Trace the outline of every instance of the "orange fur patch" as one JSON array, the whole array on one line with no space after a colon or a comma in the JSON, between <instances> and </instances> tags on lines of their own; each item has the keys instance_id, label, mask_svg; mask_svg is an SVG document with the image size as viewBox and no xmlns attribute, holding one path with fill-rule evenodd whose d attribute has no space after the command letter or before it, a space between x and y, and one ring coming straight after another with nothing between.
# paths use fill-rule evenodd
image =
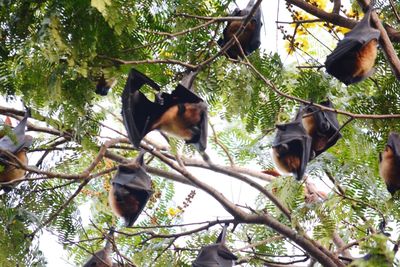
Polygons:
<instances>
[{"instance_id":1,"label":"orange fur patch","mask_svg":"<svg viewBox=\"0 0 400 267\"><path fill-rule=\"evenodd\" d=\"M173 106L167 110L153 126L151 130L159 129L169 134L185 140L192 140L193 134L191 128L199 124L201 120L201 116L203 112L203 108L199 105L202 103L184 103L185 111L182 115L178 114L178 105Z\"/></svg>"},{"instance_id":2,"label":"orange fur patch","mask_svg":"<svg viewBox=\"0 0 400 267\"><path fill-rule=\"evenodd\" d=\"M12 165L6 165L4 169L0 174L0 182L8 182L16 180L23 178L26 172L24 169L21 169L16 167ZM28 159L25 150L20 150L16 155L19 160L26 165L28 164Z\"/></svg>"},{"instance_id":3,"label":"orange fur patch","mask_svg":"<svg viewBox=\"0 0 400 267\"><path fill-rule=\"evenodd\" d=\"M311 138L312 136L312 150L316 151L320 151L324 149L326 146L329 139L328 137L318 135L317 130L315 119L313 115L311 115L302 118L302 123L307 133Z\"/></svg>"},{"instance_id":4,"label":"orange fur patch","mask_svg":"<svg viewBox=\"0 0 400 267\"><path fill-rule=\"evenodd\" d=\"M356 54L355 67L355 73L353 73L353 77L361 77L367 74L373 67L374 66L377 55L377 40L373 39L362 47Z\"/></svg>"},{"instance_id":5,"label":"orange fur patch","mask_svg":"<svg viewBox=\"0 0 400 267\"><path fill-rule=\"evenodd\" d=\"M400 188L400 167L396 161L394 153L392 149L388 146L387 145L385 149L382 153L382 161L380 162L379 169L380 176L384 179L387 186L398 188L396 190Z\"/></svg>"}]
</instances>

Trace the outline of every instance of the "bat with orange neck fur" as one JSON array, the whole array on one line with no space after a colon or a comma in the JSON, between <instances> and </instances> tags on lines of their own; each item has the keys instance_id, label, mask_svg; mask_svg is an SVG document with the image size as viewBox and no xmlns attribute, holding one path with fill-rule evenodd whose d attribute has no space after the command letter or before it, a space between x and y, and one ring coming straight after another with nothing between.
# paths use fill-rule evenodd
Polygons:
<instances>
[{"instance_id":1,"label":"bat with orange neck fur","mask_svg":"<svg viewBox=\"0 0 400 267\"><path fill-rule=\"evenodd\" d=\"M379 158L380 163L379 164L379 171L380 175L384 180L386 184L388 190L393 196L396 191L400 189L400 136L398 133L392 132L389 136L387 144L384 151L380 153Z\"/></svg>"},{"instance_id":2,"label":"bat with orange neck fur","mask_svg":"<svg viewBox=\"0 0 400 267\"><path fill-rule=\"evenodd\" d=\"M345 36L338 44L334 50L327 58L325 64L327 72L347 85L359 82L371 76L374 71L373 67L377 56L377 47L380 36L380 31L371 26L371 13L373 9L373 3L371 3L369 8L360 22L349 32Z\"/></svg>"},{"instance_id":3,"label":"bat with orange neck fur","mask_svg":"<svg viewBox=\"0 0 400 267\"><path fill-rule=\"evenodd\" d=\"M335 144L341 137L339 130L340 127L337 118L337 114L333 112L324 110L324 111L316 107L311 105L301 106L297 116L302 116L302 123L307 133L312 139L312 151L310 159L311 159L319 155ZM319 103L322 105L328 107L333 108L333 105L330 100Z\"/></svg>"},{"instance_id":4,"label":"bat with orange neck fur","mask_svg":"<svg viewBox=\"0 0 400 267\"><path fill-rule=\"evenodd\" d=\"M201 152L206 149L207 141L207 106L202 99L190 90L196 73L192 72L186 75L181 83L170 93L159 93L155 102L150 101L139 89L146 84L159 92L160 87L148 77L133 68L130 73L122 95L122 113L124 124L130 140L135 147L139 148L140 142L147 133L157 129L179 138L183 139L188 143L192 144Z\"/></svg>"},{"instance_id":5,"label":"bat with orange neck fur","mask_svg":"<svg viewBox=\"0 0 400 267\"><path fill-rule=\"evenodd\" d=\"M285 174L292 173L297 180L301 180L304 174L308 162L310 158L311 148L311 143L312 141L310 136L308 136L302 124L301 116L289 123L276 125L277 131L272 146L272 157L276 167L279 171Z\"/></svg>"},{"instance_id":6,"label":"bat with orange neck fur","mask_svg":"<svg viewBox=\"0 0 400 267\"><path fill-rule=\"evenodd\" d=\"M0 140L0 148L13 154L24 164L28 164L27 151L33 140L31 136L25 134L25 130L29 114L27 111L24 117L16 127L12 131L15 138L11 138L9 135L3 136ZM25 175L26 171L15 166L7 163L8 162L13 162L13 159L4 154L0 154L0 161L4 168L2 172L0 172L0 182L7 182L14 181L20 179ZM5 124L12 125L9 118L5 120Z\"/></svg>"}]
</instances>

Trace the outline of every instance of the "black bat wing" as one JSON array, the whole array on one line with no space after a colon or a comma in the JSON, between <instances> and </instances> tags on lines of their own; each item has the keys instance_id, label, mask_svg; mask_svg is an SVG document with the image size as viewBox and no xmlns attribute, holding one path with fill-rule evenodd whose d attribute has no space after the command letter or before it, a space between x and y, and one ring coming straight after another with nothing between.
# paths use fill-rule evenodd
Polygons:
<instances>
[{"instance_id":1,"label":"black bat wing","mask_svg":"<svg viewBox=\"0 0 400 267\"><path fill-rule=\"evenodd\" d=\"M139 148L140 142L143 138L151 129L152 124L167 110L161 105L148 100L146 96L138 90L145 84L147 84L159 91L159 86L148 77L134 69L132 69L128 77L122 96L122 115L124 124L131 142L136 148Z\"/></svg>"},{"instance_id":2,"label":"black bat wing","mask_svg":"<svg viewBox=\"0 0 400 267\"><path fill-rule=\"evenodd\" d=\"M27 122L27 120L29 116L29 112L27 112L24 117L17 126L13 129L13 133L16 139L16 143L8 136L7 135L0 139L0 147L1 149L6 150L14 154L25 148L27 148L32 144L33 140L31 136L29 136L25 135L25 130Z\"/></svg>"},{"instance_id":3,"label":"black bat wing","mask_svg":"<svg viewBox=\"0 0 400 267\"><path fill-rule=\"evenodd\" d=\"M193 267L232 267L237 257L230 252L224 245L225 249L222 248L221 244L214 244L202 247L196 259L192 264Z\"/></svg>"},{"instance_id":4,"label":"black bat wing","mask_svg":"<svg viewBox=\"0 0 400 267\"><path fill-rule=\"evenodd\" d=\"M302 150L301 153L301 164L300 169L297 174L299 179L303 177L306 167L311 155L311 148L312 142L311 137L308 136L302 124L301 119L296 119L295 121L284 124L276 125L277 131L275 138L272 144L273 148L284 144L288 144L292 142L300 142Z\"/></svg>"},{"instance_id":5,"label":"black bat wing","mask_svg":"<svg viewBox=\"0 0 400 267\"><path fill-rule=\"evenodd\" d=\"M340 60L346 55L350 52L353 51L362 46L362 44L359 39L349 38L345 38L339 41L336 48L334 50L329 56L328 54L325 64L328 73L330 73L332 68L336 67L336 63Z\"/></svg>"},{"instance_id":6,"label":"black bat wing","mask_svg":"<svg viewBox=\"0 0 400 267\"><path fill-rule=\"evenodd\" d=\"M250 23L254 23L256 24L255 29L251 37L251 39L249 43L244 47L244 51L246 55L247 56L260 47L261 43L260 36L262 24L261 18L262 16L262 11L260 6L254 14L252 19ZM244 16L249 14L255 3L255 1L251 0L246 7L242 12L241 15Z\"/></svg>"},{"instance_id":7,"label":"black bat wing","mask_svg":"<svg viewBox=\"0 0 400 267\"><path fill-rule=\"evenodd\" d=\"M133 168L124 165L120 165L117 172L112 181L113 184L118 184L126 188L131 192L134 193L139 202L139 209L134 218L129 218L129 225L132 225L144 208L148 200L152 196L153 192L151 188L151 180L150 176L146 173L142 167Z\"/></svg>"},{"instance_id":8,"label":"black bat wing","mask_svg":"<svg viewBox=\"0 0 400 267\"><path fill-rule=\"evenodd\" d=\"M198 151L205 151L207 146L208 128L208 120L207 111L206 111L202 113L202 115L200 125L200 136L198 140L196 141L195 141L194 145Z\"/></svg>"},{"instance_id":9,"label":"black bat wing","mask_svg":"<svg viewBox=\"0 0 400 267\"><path fill-rule=\"evenodd\" d=\"M393 151L394 154L397 161L398 162L400 162L400 136L398 133L392 132L389 135L388 141L387 144Z\"/></svg>"}]
</instances>

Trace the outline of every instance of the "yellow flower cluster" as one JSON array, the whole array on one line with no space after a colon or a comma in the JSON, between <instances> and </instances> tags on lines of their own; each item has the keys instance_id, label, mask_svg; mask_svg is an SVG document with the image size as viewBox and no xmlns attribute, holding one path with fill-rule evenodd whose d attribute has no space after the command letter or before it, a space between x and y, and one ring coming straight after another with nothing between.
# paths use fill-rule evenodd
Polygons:
<instances>
[{"instance_id":1,"label":"yellow flower cluster","mask_svg":"<svg viewBox=\"0 0 400 267\"><path fill-rule=\"evenodd\" d=\"M167 210L167 214L171 217L175 217L183 212L182 209L178 208L175 208L171 207Z\"/></svg>"},{"instance_id":2,"label":"yellow flower cluster","mask_svg":"<svg viewBox=\"0 0 400 267\"><path fill-rule=\"evenodd\" d=\"M306 2L308 2L316 7L321 9L325 9L327 5L327 0L309 0Z\"/></svg>"}]
</instances>

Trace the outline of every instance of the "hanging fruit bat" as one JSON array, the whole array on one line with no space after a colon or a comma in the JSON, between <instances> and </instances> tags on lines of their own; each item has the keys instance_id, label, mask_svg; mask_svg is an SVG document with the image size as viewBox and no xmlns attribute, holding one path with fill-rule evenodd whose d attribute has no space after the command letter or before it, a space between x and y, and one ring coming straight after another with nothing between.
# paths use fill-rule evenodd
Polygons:
<instances>
[{"instance_id":1,"label":"hanging fruit bat","mask_svg":"<svg viewBox=\"0 0 400 267\"><path fill-rule=\"evenodd\" d=\"M258 48L260 47L260 33L262 25L261 18L261 7L259 7L255 13L253 17L244 30L237 38L246 56L250 54ZM219 46L222 47L228 42L242 25L243 20L229 21L227 25L223 32L223 36L218 41ZM255 4L255 0L250 0L248 4L245 9L241 10L237 7L230 16L245 16L249 14ZM226 52L229 58L236 59L240 56L240 49L236 43L229 48Z\"/></svg>"},{"instance_id":2,"label":"hanging fruit bat","mask_svg":"<svg viewBox=\"0 0 400 267\"><path fill-rule=\"evenodd\" d=\"M112 245L110 241L113 235L114 231L113 227L109 232L105 247L102 249L93 254L93 256L82 266L85 267L109 267L114 266L115 263L112 262L112 256L111 258L112 249Z\"/></svg>"},{"instance_id":3,"label":"hanging fruit bat","mask_svg":"<svg viewBox=\"0 0 400 267\"><path fill-rule=\"evenodd\" d=\"M320 154L325 151L336 143L341 136L340 132L338 132L340 127L337 118L337 114L333 112L329 111L323 111L314 106L301 106L297 116L302 116L302 123L307 133L312 139L312 150L310 159L312 159ZM322 105L327 107L334 108L330 100L319 103Z\"/></svg>"},{"instance_id":4,"label":"hanging fruit bat","mask_svg":"<svg viewBox=\"0 0 400 267\"><path fill-rule=\"evenodd\" d=\"M380 175L384 180L386 184L388 190L393 196L396 191L400 189L400 136L398 133L392 132L389 136L387 144L384 151L379 154L379 160L380 162L379 167L379 171Z\"/></svg>"},{"instance_id":5,"label":"hanging fruit bat","mask_svg":"<svg viewBox=\"0 0 400 267\"><path fill-rule=\"evenodd\" d=\"M371 19L372 5L370 5L369 9L365 14L362 20L349 32L345 36L338 44L334 51L327 57L325 64L327 72L347 85L359 82L367 78L373 74L374 70L373 68L377 54L377 46L380 35L380 31L371 26Z\"/></svg>"},{"instance_id":6,"label":"hanging fruit bat","mask_svg":"<svg viewBox=\"0 0 400 267\"><path fill-rule=\"evenodd\" d=\"M286 174L291 173L294 175L297 180L301 180L304 174L308 162L310 158L312 140L307 134L302 124L301 117L299 117L292 122L284 124L276 125L277 131L275 138L272 145L272 158L278 170Z\"/></svg>"},{"instance_id":7,"label":"hanging fruit bat","mask_svg":"<svg viewBox=\"0 0 400 267\"><path fill-rule=\"evenodd\" d=\"M203 100L188 88L190 88L196 73L191 71L171 94L167 93L159 93L155 102L150 101L139 89L146 84L159 91L160 87L148 77L133 68L128 77L122 96L122 111L123 121L131 143L137 148L139 148L141 139L150 131L157 129L183 139L188 143L193 144L201 152L206 149L207 139L207 106Z\"/></svg>"},{"instance_id":8,"label":"hanging fruit bat","mask_svg":"<svg viewBox=\"0 0 400 267\"><path fill-rule=\"evenodd\" d=\"M0 149L7 151L13 154L24 164L28 164L27 151L33 140L31 136L25 135L25 131L27 120L29 116L29 112L26 112L24 118L20 122L13 130L13 134L15 138L10 138L10 136L3 136L0 140ZM0 174L0 182L8 182L20 179L24 176L26 171L15 166L7 164L7 162L13 162L15 161L4 154L0 154L0 163L4 168Z\"/></svg>"},{"instance_id":9,"label":"hanging fruit bat","mask_svg":"<svg viewBox=\"0 0 400 267\"><path fill-rule=\"evenodd\" d=\"M144 153L141 152L136 161L136 163L129 165L122 165L118 166L118 170L112 181L112 187L109 193L109 203L115 215L124 218L127 227L131 227L142 211L153 192L151 189L151 178L142 167Z\"/></svg>"},{"instance_id":10,"label":"hanging fruit bat","mask_svg":"<svg viewBox=\"0 0 400 267\"><path fill-rule=\"evenodd\" d=\"M228 225L225 225L223 229L218 238L216 243L211 245L205 246L201 249L196 259L192 264L193 267L233 267L234 261L238 259L230 250L226 247L225 242L226 233Z\"/></svg>"},{"instance_id":11,"label":"hanging fruit bat","mask_svg":"<svg viewBox=\"0 0 400 267\"><path fill-rule=\"evenodd\" d=\"M96 88L95 93L100 95L105 96L109 93L107 92L116 85L117 81L115 78L111 78L107 80L106 81L105 77L103 73L102 75L99 79L96 85Z\"/></svg>"}]
</instances>

